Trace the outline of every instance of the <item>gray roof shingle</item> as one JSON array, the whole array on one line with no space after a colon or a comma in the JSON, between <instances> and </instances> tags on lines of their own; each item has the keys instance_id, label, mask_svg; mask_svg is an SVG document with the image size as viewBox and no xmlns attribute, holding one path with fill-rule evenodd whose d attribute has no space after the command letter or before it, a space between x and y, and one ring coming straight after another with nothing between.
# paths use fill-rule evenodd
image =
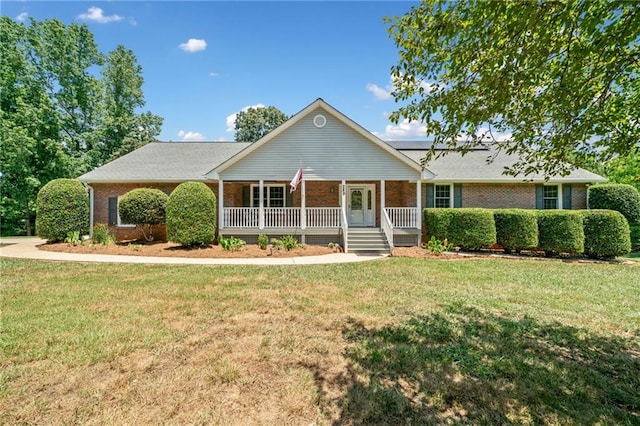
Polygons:
<instances>
[{"instance_id":1,"label":"gray roof shingle","mask_svg":"<svg viewBox=\"0 0 640 426\"><path fill-rule=\"evenodd\" d=\"M251 144L250 143L232 142L152 142L128 154L102 166L79 177L80 180L90 183L95 182L165 182L204 181L204 175Z\"/></svg>"}]
</instances>

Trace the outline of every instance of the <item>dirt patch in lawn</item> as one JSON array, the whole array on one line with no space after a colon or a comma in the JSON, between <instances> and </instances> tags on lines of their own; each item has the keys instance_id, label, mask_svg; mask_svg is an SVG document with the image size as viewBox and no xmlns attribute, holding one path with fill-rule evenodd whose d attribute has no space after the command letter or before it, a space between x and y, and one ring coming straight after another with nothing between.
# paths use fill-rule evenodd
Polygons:
<instances>
[{"instance_id":1,"label":"dirt patch in lawn","mask_svg":"<svg viewBox=\"0 0 640 426\"><path fill-rule=\"evenodd\" d=\"M166 242L158 242L146 243L142 242L128 243L116 243L105 246L92 244L86 242L74 246L67 243L49 243L38 246L42 250L71 253L88 254L171 257L208 258L251 258L274 257L292 257L322 255L333 253L334 249L324 246L307 245L289 250L270 248L263 250L257 245L248 244L237 250L225 250L217 245L193 248L186 248L174 243Z\"/></svg>"}]
</instances>

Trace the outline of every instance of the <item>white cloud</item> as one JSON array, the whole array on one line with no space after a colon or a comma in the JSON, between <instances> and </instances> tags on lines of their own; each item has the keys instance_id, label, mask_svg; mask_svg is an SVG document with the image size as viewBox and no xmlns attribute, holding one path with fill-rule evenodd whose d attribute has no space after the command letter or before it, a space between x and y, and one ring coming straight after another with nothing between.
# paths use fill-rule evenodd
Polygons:
<instances>
[{"instance_id":1,"label":"white cloud","mask_svg":"<svg viewBox=\"0 0 640 426\"><path fill-rule=\"evenodd\" d=\"M19 22L23 22L26 21L27 17L28 17L28 13L27 12L23 12L16 16L15 20Z\"/></svg>"},{"instance_id":2,"label":"white cloud","mask_svg":"<svg viewBox=\"0 0 640 426\"><path fill-rule=\"evenodd\" d=\"M205 50L207 45L206 41L203 39L195 39L191 38L185 43L180 44L179 47L184 51L192 53Z\"/></svg>"},{"instance_id":3,"label":"white cloud","mask_svg":"<svg viewBox=\"0 0 640 426\"><path fill-rule=\"evenodd\" d=\"M426 135L426 124L415 121L410 121L405 119L397 125L386 125L384 133L376 132L372 133L383 140L398 140L409 139L424 138Z\"/></svg>"},{"instance_id":4,"label":"white cloud","mask_svg":"<svg viewBox=\"0 0 640 426\"><path fill-rule=\"evenodd\" d=\"M368 91L372 92L377 99L382 100L386 100L392 97L391 93L393 89L391 84L383 88L382 88L375 84L371 83L367 83L366 88Z\"/></svg>"},{"instance_id":5,"label":"white cloud","mask_svg":"<svg viewBox=\"0 0 640 426\"><path fill-rule=\"evenodd\" d=\"M178 133L178 137L180 137L182 141L201 141L205 140L205 136L203 134L196 132L190 131L186 132L182 130L181 129Z\"/></svg>"},{"instance_id":6,"label":"white cloud","mask_svg":"<svg viewBox=\"0 0 640 426\"><path fill-rule=\"evenodd\" d=\"M220 76L220 74L215 72L210 72L209 71L208 76L214 78Z\"/></svg>"},{"instance_id":7,"label":"white cloud","mask_svg":"<svg viewBox=\"0 0 640 426\"><path fill-rule=\"evenodd\" d=\"M116 14L108 16L104 15L103 9L93 6L88 9L87 13L83 13L78 15L78 19L95 22L103 24L122 21L124 18Z\"/></svg>"},{"instance_id":8,"label":"white cloud","mask_svg":"<svg viewBox=\"0 0 640 426\"><path fill-rule=\"evenodd\" d=\"M237 115L237 113L233 113L226 118L226 126L227 126L226 130L227 132L231 132L235 131L235 123ZM250 108L263 108L266 106L262 104L255 104L257 105L247 106L244 107L240 110L245 112Z\"/></svg>"}]
</instances>

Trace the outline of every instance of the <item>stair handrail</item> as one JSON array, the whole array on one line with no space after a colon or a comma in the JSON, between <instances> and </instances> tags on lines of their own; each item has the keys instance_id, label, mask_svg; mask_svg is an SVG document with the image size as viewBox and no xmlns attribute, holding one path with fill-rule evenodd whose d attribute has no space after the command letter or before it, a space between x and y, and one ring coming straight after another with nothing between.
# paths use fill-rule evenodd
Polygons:
<instances>
[{"instance_id":1,"label":"stair handrail","mask_svg":"<svg viewBox=\"0 0 640 426\"><path fill-rule=\"evenodd\" d=\"M394 246L393 243L393 225L386 210L387 209L382 209L383 215L381 222L381 227L384 234L387 240L389 246L390 254L393 255Z\"/></svg>"},{"instance_id":2,"label":"stair handrail","mask_svg":"<svg viewBox=\"0 0 640 426\"><path fill-rule=\"evenodd\" d=\"M341 209L341 224L343 236L344 253L348 253L348 225L347 220L346 209L343 202L343 205Z\"/></svg>"}]
</instances>

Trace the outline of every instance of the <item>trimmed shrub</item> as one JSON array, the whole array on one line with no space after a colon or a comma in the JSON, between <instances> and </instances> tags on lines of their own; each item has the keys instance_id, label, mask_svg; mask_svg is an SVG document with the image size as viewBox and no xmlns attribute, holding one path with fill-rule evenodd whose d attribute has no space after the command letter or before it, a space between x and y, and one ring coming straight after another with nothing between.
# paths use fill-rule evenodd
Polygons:
<instances>
[{"instance_id":1,"label":"trimmed shrub","mask_svg":"<svg viewBox=\"0 0 640 426\"><path fill-rule=\"evenodd\" d=\"M88 191L78 179L55 179L43 186L38 194L36 204L36 235L50 242L64 241L69 233L77 232L81 235L87 234L89 230L89 198Z\"/></svg>"},{"instance_id":2,"label":"trimmed shrub","mask_svg":"<svg viewBox=\"0 0 640 426\"><path fill-rule=\"evenodd\" d=\"M496 229L492 211L488 209L474 208L458 208L451 209L447 233L449 242L466 250L478 250L496 244Z\"/></svg>"},{"instance_id":3,"label":"trimmed shrub","mask_svg":"<svg viewBox=\"0 0 640 426\"><path fill-rule=\"evenodd\" d=\"M536 212L532 210L516 209L500 209L493 212L496 229L496 236L497 244L503 247L506 253L514 251L518 252L522 249L530 249L538 247L538 229Z\"/></svg>"},{"instance_id":4,"label":"trimmed shrub","mask_svg":"<svg viewBox=\"0 0 640 426\"><path fill-rule=\"evenodd\" d=\"M611 183L607 184L600 184L589 187L588 192L588 209L606 209L618 211L628 220L629 224L640 223L640 192L633 186L626 184L616 184Z\"/></svg>"},{"instance_id":5,"label":"trimmed shrub","mask_svg":"<svg viewBox=\"0 0 640 426\"><path fill-rule=\"evenodd\" d=\"M640 223L635 223L637 224L631 224L629 225L631 234L631 238L632 250L636 251L640 251Z\"/></svg>"},{"instance_id":6,"label":"trimmed shrub","mask_svg":"<svg viewBox=\"0 0 640 426\"><path fill-rule=\"evenodd\" d=\"M584 253L591 258L600 258L609 259L629 253L631 249L630 232L629 226L624 216L619 212L611 210L586 210L582 211L584 234L585 238L584 245Z\"/></svg>"},{"instance_id":7,"label":"trimmed shrub","mask_svg":"<svg viewBox=\"0 0 640 426\"><path fill-rule=\"evenodd\" d=\"M216 228L216 197L212 190L205 184L201 182L184 182L176 187L168 198L166 216L167 240L186 246L208 245L214 241Z\"/></svg>"},{"instance_id":8,"label":"trimmed shrub","mask_svg":"<svg viewBox=\"0 0 640 426\"><path fill-rule=\"evenodd\" d=\"M580 211L546 210L544 211L538 211L538 230L539 248L544 250L547 255L563 253L572 254L584 253L584 234L582 216Z\"/></svg>"},{"instance_id":9,"label":"trimmed shrub","mask_svg":"<svg viewBox=\"0 0 640 426\"><path fill-rule=\"evenodd\" d=\"M424 218L424 223L423 225L426 231L427 240L433 237L439 240L443 240L448 239L448 228L451 216L451 211L454 209L446 208L427 208L423 210Z\"/></svg>"},{"instance_id":10,"label":"trimmed shrub","mask_svg":"<svg viewBox=\"0 0 640 426\"><path fill-rule=\"evenodd\" d=\"M115 242L115 239L109 230L108 226L102 223L94 224L92 236L91 240L93 244L100 244L106 246L111 244Z\"/></svg>"},{"instance_id":11,"label":"trimmed shrub","mask_svg":"<svg viewBox=\"0 0 640 426\"><path fill-rule=\"evenodd\" d=\"M123 223L127 223L134 224L142 229L145 239L149 241L153 241L152 225L164 224L166 216L166 206L168 197L162 190L147 188L137 188L126 193L120 198L118 207L121 219Z\"/></svg>"}]
</instances>

